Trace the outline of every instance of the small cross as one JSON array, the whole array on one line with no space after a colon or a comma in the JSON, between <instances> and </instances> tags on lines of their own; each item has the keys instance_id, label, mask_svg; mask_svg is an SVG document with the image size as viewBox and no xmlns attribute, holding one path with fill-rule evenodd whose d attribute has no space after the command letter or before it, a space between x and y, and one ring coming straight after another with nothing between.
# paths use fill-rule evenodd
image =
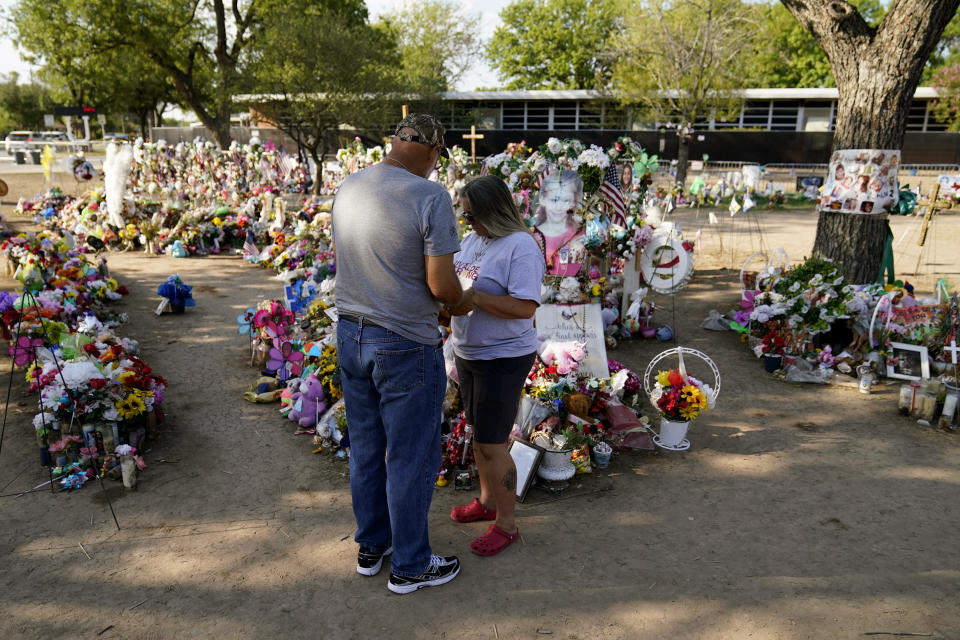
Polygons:
<instances>
[{"instance_id":1,"label":"small cross","mask_svg":"<svg viewBox=\"0 0 960 640\"><path fill-rule=\"evenodd\" d=\"M464 134L462 137L465 139L469 139L471 143L471 161L476 163L476 150L475 148L477 140L484 139L484 134L477 134L475 125L471 125L471 134Z\"/></svg>"},{"instance_id":2,"label":"small cross","mask_svg":"<svg viewBox=\"0 0 960 640\"><path fill-rule=\"evenodd\" d=\"M951 352L952 364L956 365L958 362L958 352L960 352L960 348L957 347L956 343L956 339L952 339L950 345L951 346L945 346L944 349L945 352Z\"/></svg>"}]
</instances>

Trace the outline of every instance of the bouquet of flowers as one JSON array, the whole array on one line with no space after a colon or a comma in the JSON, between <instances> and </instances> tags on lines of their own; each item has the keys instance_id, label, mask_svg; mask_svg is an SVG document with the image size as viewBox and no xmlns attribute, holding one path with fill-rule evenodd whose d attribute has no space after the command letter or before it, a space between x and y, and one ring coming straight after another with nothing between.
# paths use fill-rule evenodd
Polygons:
<instances>
[{"instance_id":1,"label":"bouquet of flowers","mask_svg":"<svg viewBox=\"0 0 960 640\"><path fill-rule=\"evenodd\" d=\"M667 371L658 371L656 384L650 395L651 401L659 410L661 416L673 421L690 421L698 417L701 412L713 408L715 401L715 392L706 384L676 369L671 369Z\"/></svg>"},{"instance_id":2,"label":"bouquet of flowers","mask_svg":"<svg viewBox=\"0 0 960 640\"><path fill-rule=\"evenodd\" d=\"M166 281L158 286L157 293L162 297L167 298L172 306L182 308L186 306L190 307L195 306L195 302L192 297L192 286L186 285L177 273L168 277Z\"/></svg>"}]
</instances>

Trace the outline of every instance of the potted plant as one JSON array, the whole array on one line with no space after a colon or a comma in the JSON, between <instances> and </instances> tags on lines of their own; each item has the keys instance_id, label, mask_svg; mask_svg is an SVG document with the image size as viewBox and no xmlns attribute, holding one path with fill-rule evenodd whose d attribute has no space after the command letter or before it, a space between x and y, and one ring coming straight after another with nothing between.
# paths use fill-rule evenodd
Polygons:
<instances>
[{"instance_id":1,"label":"potted plant","mask_svg":"<svg viewBox=\"0 0 960 640\"><path fill-rule=\"evenodd\" d=\"M781 368L783 363L783 359L789 340L789 330L783 321L773 321L768 324L768 331L763 337L757 349L764 359L764 366L766 371L771 373Z\"/></svg>"},{"instance_id":2,"label":"potted plant","mask_svg":"<svg viewBox=\"0 0 960 640\"><path fill-rule=\"evenodd\" d=\"M708 385L678 369L671 369L667 371L658 371L656 384L650 394L652 404L658 408L661 419L661 430L654 442L665 448L685 449L690 445L684 441L690 422L715 404L715 393Z\"/></svg>"}]
</instances>

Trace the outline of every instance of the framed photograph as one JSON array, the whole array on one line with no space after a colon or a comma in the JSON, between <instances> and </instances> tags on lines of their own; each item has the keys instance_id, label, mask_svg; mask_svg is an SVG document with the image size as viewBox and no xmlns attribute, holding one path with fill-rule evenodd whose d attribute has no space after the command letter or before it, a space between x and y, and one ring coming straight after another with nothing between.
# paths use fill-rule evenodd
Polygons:
<instances>
[{"instance_id":1,"label":"framed photograph","mask_svg":"<svg viewBox=\"0 0 960 640\"><path fill-rule=\"evenodd\" d=\"M887 376L893 378L918 381L930 378L930 371L927 347L895 342L890 342L892 353L887 360Z\"/></svg>"},{"instance_id":2,"label":"framed photograph","mask_svg":"<svg viewBox=\"0 0 960 640\"><path fill-rule=\"evenodd\" d=\"M510 452L517 469L516 495L518 502L523 502L529 487L532 483L543 454L542 449L528 442L513 439L510 446Z\"/></svg>"}]
</instances>

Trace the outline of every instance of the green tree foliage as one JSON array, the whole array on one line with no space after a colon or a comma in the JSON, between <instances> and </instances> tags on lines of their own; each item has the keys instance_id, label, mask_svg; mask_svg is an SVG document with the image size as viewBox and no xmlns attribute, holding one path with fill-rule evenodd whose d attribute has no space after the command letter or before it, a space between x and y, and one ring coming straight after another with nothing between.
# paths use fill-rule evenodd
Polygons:
<instances>
[{"instance_id":1,"label":"green tree foliage","mask_svg":"<svg viewBox=\"0 0 960 640\"><path fill-rule=\"evenodd\" d=\"M381 29L395 42L400 59L401 69L398 79L412 92L434 94L452 89L478 57L480 21L479 16L466 14L453 0L427 0L414 4L406 4L396 13L382 17L376 26Z\"/></svg>"},{"instance_id":2,"label":"green tree foliage","mask_svg":"<svg viewBox=\"0 0 960 640\"><path fill-rule=\"evenodd\" d=\"M86 100L90 82L97 78L100 68L86 66L86 60L98 59L98 54L116 50L122 52L118 59L121 64L133 54L141 55L162 71L174 88L181 104L195 112L200 120L211 130L222 146L230 141L229 126L233 95L245 85L245 56L258 31L258 7L269 0L233 0L228 7L225 0L95 0L20 0L14 11L14 19L21 46L32 51L62 78L70 80L70 89L76 100ZM137 67L119 69L121 74L134 74Z\"/></svg>"},{"instance_id":3,"label":"green tree foliage","mask_svg":"<svg viewBox=\"0 0 960 640\"><path fill-rule=\"evenodd\" d=\"M18 129L35 130L43 128L43 116L47 113L52 113L53 99L48 88L40 83L19 84L19 74L15 73L4 74L0 80L0 134L4 135L9 131Z\"/></svg>"},{"instance_id":4,"label":"green tree foliage","mask_svg":"<svg viewBox=\"0 0 960 640\"><path fill-rule=\"evenodd\" d=\"M960 62L952 65L939 68L933 75L932 83L938 94L938 99L933 103L932 110L938 120L947 124L949 131L960 131Z\"/></svg>"},{"instance_id":5,"label":"green tree foliage","mask_svg":"<svg viewBox=\"0 0 960 640\"><path fill-rule=\"evenodd\" d=\"M921 84L932 84L936 86L935 75L939 69L951 67L960 63L960 13L957 13L947 25L936 48L930 58L924 71Z\"/></svg>"},{"instance_id":6,"label":"green tree foliage","mask_svg":"<svg viewBox=\"0 0 960 640\"><path fill-rule=\"evenodd\" d=\"M748 6L739 0L634 0L626 13L626 27L622 35L614 40L616 61L613 68L613 83L624 104L638 106L660 122L673 123L678 133L679 145L677 182L682 183L685 178L690 128L700 119L713 115L720 117L740 107L740 99L735 90L743 87L744 58L753 46L752 38L757 35L757 24Z\"/></svg>"},{"instance_id":7,"label":"green tree foliage","mask_svg":"<svg viewBox=\"0 0 960 640\"><path fill-rule=\"evenodd\" d=\"M622 26L620 3L616 0L516 0L501 10L502 25L496 30L486 49L486 56L508 89L604 89L609 85L611 74L611 60L605 54L610 48L612 39L620 34Z\"/></svg>"},{"instance_id":8,"label":"green tree foliage","mask_svg":"<svg viewBox=\"0 0 960 640\"><path fill-rule=\"evenodd\" d=\"M152 113L157 120L166 106L179 100L169 73L157 64L149 49L127 42L128 32L120 33L110 27L128 23L130 17L124 13L125 9L136 10L132 5L120 7L105 0L20 0L11 12L10 27L27 60L42 67L39 74L50 86L59 103L76 106L94 106L103 114L132 114L140 123L144 134L148 117Z\"/></svg>"},{"instance_id":9,"label":"green tree foliage","mask_svg":"<svg viewBox=\"0 0 960 640\"><path fill-rule=\"evenodd\" d=\"M747 65L748 77L744 79L749 86L762 87L830 87L835 86L828 60L813 37L778 1L770 4L756 5L760 29L756 55L751 64Z\"/></svg>"},{"instance_id":10,"label":"green tree foliage","mask_svg":"<svg viewBox=\"0 0 960 640\"><path fill-rule=\"evenodd\" d=\"M250 98L250 103L305 148L317 164L316 188L321 185L320 174L324 155L337 148L337 134L342 127L381 134L388 124L399 119L399 88L395 72L399 64L399 55L387 34L366 23L366 11L363 2L315 1L287 6L280 2L264 15L260 45L250 50L250 67L255 70L253 81L259 93Z\"/></svg>"},{"instance_id":11,"label":"green tree foliage","mask_svg":"<svg viewBox=\"0 0 960 640\"><path fill-rule=\"evenodd\" d=\"M750 87L836 87L827 57L814 38L786 9L779 0L754 5L760 31L756 40L756 53L745 67L745 81ZM880 23L886 14L886 7L878 0L852 0L851 4L857 8L867 23L874 26Z\"/></svg>"}]
</instances>

